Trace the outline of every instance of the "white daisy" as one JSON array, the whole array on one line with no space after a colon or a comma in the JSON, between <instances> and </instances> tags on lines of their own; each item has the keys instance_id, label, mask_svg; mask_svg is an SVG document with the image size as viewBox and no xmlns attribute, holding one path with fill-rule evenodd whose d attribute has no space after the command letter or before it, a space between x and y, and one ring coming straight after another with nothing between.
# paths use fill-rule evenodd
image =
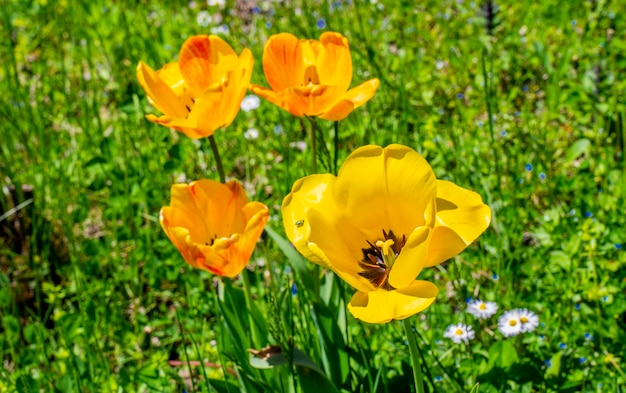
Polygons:
<instances>
[{"instance_id":1,"label":"white daisy","mask_svg":"<svg viewBox=\"0 0 626 393\"><path fill-rule=\"evenodd\" d=\"M197 18L197 22L199 26L203 27L207 27L212 21L212 16L207 11L203 10L198 13Z\"/></svg>"},{"instance_id":2,"label":"white daisy","mask_svg":"<svg viewBox=\"0 0 626 393\"><path fill-rule=\"evenodd\" d=\"M444 333L444 337L451 339L455 343L460 343L464 341L467 342L475 337L475 333L471 326L466 325L462 323L457 324L448 326Z\"/></svg>"},{"instance_id":3,"label":"white daisy","mask_svg":"<svg viewBox=\"0 0 626 393\"><path fill-rule=\"evenodd\" d=\"M522 332L522 323L520 317L519 310L516 309L505 312L498 320L498 328L502 334L506 337L514 336Z\"/></svg>"},{"instance_id":4,"label":"white daisy","mask_svg":"<svg viewBox=\"0 0 626 393\"><path fill-rule=\"evenodd\" d=\"M471 314L478 318L484 319L490 317L496 313L498 309L498 305L494 302L485 302L477 299L469 302L467 306L467 311Z\"/></svg>"},{"instance_id":5,"label":"white daisy","mask_svg":"<svg viewBox=\"0 0 626 393\"><path fill-rule=\"evenodd\" d=\"M249 95L245 96L241 103L240 107L244 112L248 112L254 110L258 108L260 104L260 100L258 96L254 95Z\"/></svg>"},{"instance_id":6,"label":"white daisy","mask_svg":"<svg viewBox=\"0 0 626 393\"><path fill-rule=\"evenodd\" d=\"M521 328L522 332L530 332L534 330L539 324L539 319L537 315L531 311L524 309L518 309L519 318L521 323Z\"/></svg>"}]
</instances>

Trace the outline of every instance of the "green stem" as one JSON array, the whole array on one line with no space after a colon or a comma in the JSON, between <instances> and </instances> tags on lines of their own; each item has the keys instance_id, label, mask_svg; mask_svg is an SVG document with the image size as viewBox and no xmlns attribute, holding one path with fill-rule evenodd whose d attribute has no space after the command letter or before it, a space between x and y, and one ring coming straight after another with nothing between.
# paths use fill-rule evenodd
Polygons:
<instances>
[{"instance_id":1,"label":"green stem","mask_svg":"<svg viewBox=\"0 0 626 393\"><path fill-rule=\"evenodd\" d=\"M423 375L421 371L420 363L419 356L420 358L419 350L415 336L412 330L412 326L408 318L403 320L403 324L405 332L409 345L411 360L413 371L415 383L416 393L424 393Z\"/></svg>"},{"instance_id":2,"label":"green stem","mask_svg":"<svg viewBox=\"0 0 626 393\"><path fill-rule=\"evenodd\" d=\"M256 323L252 314L253 306L253 301L251 292L250 288L251 288L250 282L248 276L248 272L244 269L241 274L243 280L245 297L246 305L248 312L248 317L250 326L251 336L251 344L254 349L261 346L260 334Z\"/></svg>"},{"instance_id":3,"label":"green stem","mask_svg":"<svg viewBox=\"0 0 626 393\"><path fill-rule=\"evenodd\" d=\"M313 117L308 117L311 123L310 134L311 151L312 161L312 170L313 174L317 173L317 157L316 136L316 132L317 128L316 119Z\"/></svg>"},{"instance_id":4,"label":"green stem","mask_svg":"<svg viewBox=\"0 0 626 393\"><path fill-rule=\"evenodd\" d=\"M211 149L215 159L216 163L217 170L220 178L220 182L225 183L225 174L222 163L217 146L216 141L215 143L214 135L210 135L208 138L210 143Z\"/></svg>"}]
</instances>

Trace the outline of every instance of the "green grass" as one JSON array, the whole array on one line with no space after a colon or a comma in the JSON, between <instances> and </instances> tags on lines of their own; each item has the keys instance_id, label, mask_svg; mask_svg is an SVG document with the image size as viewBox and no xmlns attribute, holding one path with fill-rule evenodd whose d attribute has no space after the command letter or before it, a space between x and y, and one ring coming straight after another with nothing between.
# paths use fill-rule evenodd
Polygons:
<instances>
[{"instance_id":1,"label":"green grass","mask_svg":"<svg viewBox=\"0 0 626 393\"><path fill-rule=\"evenodd\" d=\"M246 311L242 280L221 283L214 276L188 267L157 224L159 208L169 203L169 186L175 182L217 177L208 141L199 143L145 120L144 114L154 113L134 75L140 59L155 68L175 59L184 39L222 25L229 31L218 33L238 51L248 46L256 58L253 83L266 85L261 66L263 44L270 35L285 32L316 39L323 30L341 31L350 41L354 65L353 85L377 76L382 84L375 98L339 124L340 162L354 149L365 144L403 143L423 153L439 177L479 192L495 213L491 227L472 247L443 265L422 274L441 288L435 304L414 319L429 388L436 392L467 391L480 381L480 392L623 391L626 385L623 362L626 351L626 226L625 205L626 75L625 6L615 2L501 2L492 36L487 36L480 2L458 1L395 2L391 1L315 2L259 2L260 13L228 0L224 10L201 1L190 3L6 0L0 8L0 116L0 208L0 391L221 391L289 391L294 385L305 391L324 380L343 391L410 391L412 383L409 355L400 323L365 325L346 314L344 301L353 291L331 274L313 275L320 270L280 250L272 236L264 235L245 274L250 281L253 307ZM310 157L290 145L307 139L306 124L264 101L256 111L240 112L233 125L215 134L228 176L244 182L250 198L268 204L272 215L268 225L281 235L280 204L296 179L308 174ZM294 352L294 378L288 364L264 371L250 366L246 349L270 344L299 348L327 377L322 378ZM541 324L537 331L506 339L496 329L497 316L510 308L527 308L539 314ZM468 296L497 301L501 311L483 324L464 311ZM462 321L475 327L476 339L458 346L442 337L446 326ZM207 10L214 18L206 28L197 24L197 13ZM211 361L212 367L186 367L187 361ZM248 128L257 128L260 135L255 141L243 137ZM333 123L320 121L324 135L332 135ZM25 201L20 211L1 215ZM216 287L221 287L222 301L216 301ZM22 191L22 185L32 185L32 194ZM332 154L332 137L325 138ZM323 17L325 29L315 25ZM299 293L290 295L294 282Z\"/></svg>"}]
</instances>

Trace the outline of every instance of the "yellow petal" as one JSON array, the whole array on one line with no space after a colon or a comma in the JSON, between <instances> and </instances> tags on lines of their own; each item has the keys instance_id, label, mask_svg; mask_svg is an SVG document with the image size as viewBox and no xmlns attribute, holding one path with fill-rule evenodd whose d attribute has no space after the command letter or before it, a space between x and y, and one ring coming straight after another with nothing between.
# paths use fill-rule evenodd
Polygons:
<instances>
[{"instance_id":1,"label":"yellow petal","mask_svg":"<svg viewBox=\"0 0 626 393\"><path fill-rule=\"evenodd\" d=\"M317 58L317 71L322 85L337 86L343 92L347 91L352 79L352 64L350 50L348 40L339 33L331 32L326 32L321 35L320 40L322 47Z\"/></svg>"},{"instance_id":2,"label":"yellow petal","mask_svg":"<svg viewBox=\"0 0 626 393\"><path fill-rule=\"evenodd\" d=\"M300 112L308 116L318 116L324 113L328 108L332 107L339 98L342 92L340 87L334 86L312 85L308 86L288 89L281 92L284 100L289 108L290 112L294 113Z\"/></svg>"},{"instance_id":3,"label":"yellow petal","mask_svg":"<svg viewBox=\"0 0 626 393\"><path fill-rule=\"evenodd\" d=\"M302 178L295 182L290 193L284 198L282 206L283 225L287 236L299 252L308 259L323 266L327 266L326 262L318 257L310 251L307 245L310 235L310 224L307 219L309 209L314 208L318 208L325 202L331 198L331 192L335 177L329 173L322 175L313 175Z\"/></svg>"},{"instance_id":4,"label":"yellow petal","mask_svg":"<svg viewBox=\"0 0 626 393\"><path fill-rule=\"evenodd\" d=\"M361 229L371 242L382 238L382 230L393 230L396 236L409 235L415 228L427 225L426 213L433 204L436 194L436 185L434 173L428 163L414 150L402 145L391 145L385 148L371 145L357 149L346 160L340 170L334 188L333 194L339 208L350 221L353 227Z\"/></svg>"},{"instance_id":5,"label":"yellow petal","mask_svg":"<svg viewBox=\"0 0 626 393\"><path fill-rule=\"evenodd\" d=\"M438 226L433 229L432 236L430 242L430 249L424 267L431 267L441 263L457 255L468 246L458 234L448 227Z\"/></svg>"},{"instance_id":6,"label":"yellow petal","mask_svg":"<svg viewBox=\"0 0 626 393\"><path fill-rule=\"evenodd\" d=\"M334 104L321 115L319 117L327 120L338 121L343 119L351 113L355 109L370 100L376 92L379 86L379 79L372 79L348 91Z\"/></svg>"},{"instance_id":7,"label":"yellow petal","mask_svg":"<svg viewBox=\"0 0 626 393\"><path fill-rule=\"evenodd\" d=\"M204 91L208 87L216 83L221 83L227 72L233 70L237 65L238 61L238 57L234 51L227 43L217 36L198 35L189 38L183 45L180 52L179 59L180 70L193 97L199 97Z\"/></svg>"},{"instance_id":8,"label":"yellow petal","mask_svg":"<svg viewBox=\"0 0 626 393\"><path fill-rule=\"evenodd\" d=\"M428 256L429 250L429 242L430 228L424 226L416 228L407 238L406 242L392 267L388 277L389 284L396 288L403 288L409 286L418 276L421 271Z\"/></svg>"},{"instance_id":9,"label":"yellow petal","mask_svg":"<svg viewBox=\"0 0 626 393\"><path fill-rule=\"evenodd\" d=\"M491 221L491 212L490 207L483 203L481 196L477 193L458 186L451 182L443 180L437 180L437 225L441 225L449 227L459 234L460 237L468 244L474 241L483 231L487 229Z\"/></svg>"},{"instance_id":10,"label":"yellow petal","mask_svg":"<svg viewBox=\"0 0 626 393\"><path fill-rule=\"evenodd\" d=\"M171 117L186 117L187 111L180 99L175 93L154 71L154 70L143 62L139 62L137 69L137 77L140 84L146 92L152 103L159 111Z\"/></svg>"},{"instance_id":11,"label":"yellow petal","mask_svg":"<svg viewBox=\"0 0 626 393\"><path fill-rule=\"evenodd\" d=\"M179 64L177 62L173 62L165 65L159 70L157 72L158 77L166 84L170 87L175 94L180 97L184 94L186 88L184 79L180 70Z\"/></svg>"},{"instance_id":12,"label":"yellow petal","mask_svg":"<svg viewBox=\"0 0 626 393\"><path fill-rule=\"evenodd\" d=\"M269 84L274 91L279 91L293 87L299 87L304 78L304 73L302 55L302 50L299 39L291 34L287 33L281 33L270 37L266 43L264 49L262 63L265 76Z\"/></svg>"},{"instance_id":13,"label":"yellow petal","mask_svg":"<svg viewBox=\"0 0 626 393\"><path fill-rule=\"evenodd\" d=\"M384 323L389 322L394 319L401 320L409 317L424 310L432 304L435 299L438 292L438 288L430 282L417 280L411 283L408 287L391 291L379 290L371 292L358 292L354 294L348 306L349 310L354 317L368 323Z\"/></svg>"}]
</instances>

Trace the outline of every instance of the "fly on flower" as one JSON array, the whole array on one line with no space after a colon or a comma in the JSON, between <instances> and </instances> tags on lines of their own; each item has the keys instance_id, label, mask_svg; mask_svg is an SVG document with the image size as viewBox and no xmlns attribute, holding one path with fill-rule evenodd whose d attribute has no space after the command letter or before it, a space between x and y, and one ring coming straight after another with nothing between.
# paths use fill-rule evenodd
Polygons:
<instances>
[{"instance_id":1,"label":"fly on flower","mask_svg":"<svg viewBox=\"0 0 626 393\"><path fill-rule=\"evenodd\" d=\"M357 290L348 307L353 316L369 323L384 323L396 319L404 319L427 308L435 299L438 289L434 284L417 278L424 267L434 266L458 254L476 239L490 225L491 211L478 194L443 180L437 180L430 166L421 155L406 146L392 145L385 148L370 145L358 149L347 158L337 176L326 174L311 175L297 181L282 203L283 222L287 235L298 251L310 260L333 271Z\"/></svg>"},{"instance_id":2,"label":"fly on flower","mask_svg":"<svg viewBox=\"0 0 626 393\"><path fill-rule=\"evenodd\" d=\"M259 202L249 202L241 184L235 181L230 181L225 184L211 180L200 180L187 184L176 184L171 187L171 206L162 207L160 214L160 223L167 235L189 265L221 276L234 277L245 268L268 219L269 213L268 207Z\"/></svg>"},{"instance_id":3,"label":"fly on flower","mask_svg":"<svg viewBox=\"0 0 626 393\"><path fill-rule=\"evenodd\" d=\"M239 57L227 43L217 36L200 35L189 38L183 45L180 52L178 62L170 63L156 71L143 62L139 62L137 69L137 77L140 84L146 92L150 103L161 112L162 116L147 115L148 120L171 128L181 132L193 139L197 139L210 136L218 129L230 125L239 111L240 105L249 85L253 66L253 58L249 49L244 49Z\"/></svg>"},{"instance_id":4,"label":"fly on flower","mask_svg":"<svg viewBox=\"0 0 626 393\"><path fill-rule=\"evenodd\" d=\"M263 56L263 69L271 89L255 85L250 86L253 92L296 116L314 116L333 121L341 120L354 110L372 98L379 86L379 80L374 78L348 91L352 78L352 61L348 41L341 34L333 32L324 32L318 40L299 39L290 33L283 33L271 36L265 45Z\"/></svg>"}]
</instances>

